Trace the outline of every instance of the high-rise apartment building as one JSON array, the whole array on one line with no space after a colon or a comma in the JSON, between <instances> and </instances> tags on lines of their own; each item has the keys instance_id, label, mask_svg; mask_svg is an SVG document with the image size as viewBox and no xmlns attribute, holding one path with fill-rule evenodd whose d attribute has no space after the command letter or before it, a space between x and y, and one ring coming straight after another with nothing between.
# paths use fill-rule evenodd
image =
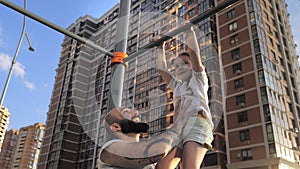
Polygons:
<instances>
[{"instance_id":1,"label":"high-rise apartment building","mask_svg":"<svg viewBox=\"0 0 300 169\"><path fill-rule=\"evenodd\" d=\"M11 163L12 165L12 159L14 155L16 144L17 139L18 135L18 130L10 129L12 130L6 131L0 154L0 164L1 168L6 169L10 169L12 168Z\"/></svg>"},{"instance_id":2,"label":"high-rise apartment building","mask_svg":"<svg viewBox=\"0 0 300 169\"><path fill-rule=\"evenodd\" d=\"M299 161L299 117L300 113L299 96L299 67L289 21L287 9L287 5L284 0L249 0L242 1L217 14L217 22L219 33L218 43L220 43L222 60L226 81L226 110L224 115L225 119L227 158L228 168L236 169L243 168L259 169L270 168L300 168Z\"/></svg>"},{"instance_id":3,"label":"high-rise apartment building","mask_svg":"<svg viewBox=\"0 0 300 169\"><path fill-rule=\"evenodd\" d=\"M91 168L96 164L95 160L98 145L93 142L102 142L103 135L100 136L96 133L103 133L103 129L99 132L99 125L100 121L99 112L99 103L102 108L103 116L107 111L109 84L110 72L108 59L98 52L66 36L62 45L63 47L59 63L53 92L47 119L44 139L38 167L39 169L77 168ZM113 50L114 41L114 37L116 29L116 18L118 15L118 7L117 5L98 20L88 15L80 18L67 29L83 37L98 43L102 47ZM101 87L104 81L106 82L105 88ZM103 102L100 103L100 97Z\"/></svg>"},{"instance_id":4,"label":"high-rise apartment building","mask_svg":"<svg viewBox=\"0 0 300 169\"><path fill-rule=\"evenodd\" d=\"M5 133L8 127L10 114L8 110L8 109L3 106L1 107L0 108L0 151L1 153L1 149L5 135Z\"/></svg>"},{"instance_id":5,"label":"high-rise apartment building","mask_svg":"<svg viewBox=\"0 0 300 169\"><path fill-rule=\"evenodd\" d=\"M263 1L249 0L242 0L213 16L202 21L194 26L197 34L201 55L207 70L210 82L210 106L215 125L213 149L208 152L202 164L202 168L255 168L260 169L273 167L278 168L288 166L297 168L299 160L299 139L298 135L299 123L298 84L299 70L284 1L274 0ZM77 169L96 168L96 158L104 137L103 117L108 112L111 74L110 61L109 57L66 36L63 44L47 119L45 133L38 168L45 169L75 168ZM150 124L149 136L161 133L174 122L173 117L172 93L168 89L158 74L156 68L155 49L150 49L142 54L129 60L125 75L122 105L134 108L142 112L142 119ZM203 0L132 0L128 42L127 53L132 54L150 42L155 37L163 34L181 25L185 19L191 19L221 3L223 1ZM68 30L92 41L104 48L113 51L115 42L116 29L119 6L117 5L101 17L97 19L88 15L77 19L75 23L69 26ZM167 59L169 63L180 53L185 50L185 34L181 33L170 39L167 43ZM170 66L170 70L175 69Z\"/></svg>"},{"instance_id":6,"label":"high-rise apartment building","mask_svg":"<svg viewBox=\"0 0 300 169\"><path fill-rule=\"evenodd\" d=\"M19 130L19 134L15 145L12 162L11 165L11 169L36 169L42 143L42 140L44 135L45 125L41 123L36 123L34 124L29 126L23 127Z\"/></svg>"}]
</instances>

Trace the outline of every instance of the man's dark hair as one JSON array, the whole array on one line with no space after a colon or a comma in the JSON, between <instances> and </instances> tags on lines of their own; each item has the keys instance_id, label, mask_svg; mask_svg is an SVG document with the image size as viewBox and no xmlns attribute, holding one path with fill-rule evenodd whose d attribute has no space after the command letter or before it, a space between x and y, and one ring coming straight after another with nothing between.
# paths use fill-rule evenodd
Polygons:
<instances>
[{"instance_id":1,"label":"man's dark hair","mask_svg":"<svg viewBox=\"0 0 300 169\"><path fill-rule=\"evenodd\" d=\"M120 122L121 121L112 115L111 114L107 114L105 118L105 121L110 125L112 125L114 123L118 123L119 125Z\"/></svg>"}]
</instances>

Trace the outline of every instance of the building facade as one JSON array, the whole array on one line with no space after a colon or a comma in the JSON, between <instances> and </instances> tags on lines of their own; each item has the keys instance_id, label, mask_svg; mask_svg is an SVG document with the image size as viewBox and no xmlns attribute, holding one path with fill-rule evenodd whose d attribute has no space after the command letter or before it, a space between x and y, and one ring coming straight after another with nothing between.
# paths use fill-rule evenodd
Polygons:
<instances>
[{"instance_id":1,"label":"building facade","mask_svg":"<svg viewBox=\"0 0 300 169\"><path fill-rule=\"evenodd\" d=\"M222 61L226 79L226 98L225 128L227 140L226 144L227 150L227 158L228 168L236 169L241 168L263 169L266 168L299 168L299 135L298 137L300 108L299 101L299 67L289 21L287 9L287 4L282 0L250 0L246 1L242 1L217 14L219 36L218 40L221 47L221 51Z\"/></svg>"},{"instance_id":2,"label":"building facade","mask_svg":"<svg viewBox=\"0 0 300 169\"><path fill-rule=\"evenodd\" d=\"M299 139L297 132L299 128L298 87L298 62L291 62L297 60L290 30L284 1L277 1L273 0L265 1L248 0L240 1L219 13L194 25L197 35L202 59L206 67L210 83L209 95L211 112L215 123L213 149L208 152L202 165L203 168L257 168L291 166L296 168L299 161L298 145ZM46 129L38 166L39 169L82 168L96 168L96 160L99 149L103 143L104 135L103 118L108 111L110 90L111 70L109 57L68 37L65 37L58 67L46 124ZM162 132L174 122L173 115L173 101L172 94L162 80L156 69L155 49L149 49L142 54L128 61L125 75L122 99L122 105L134 108L142 112L142 120L150 123L149 137ZM187 20L192 19L222 2L217 0L131 0L129 35L127 42L127 55L133 54L138 50L152 41L155 36L159 36L181 25ZM115 39L119 6L116 5L100 18L95 18L88 15L77 19L75 23L69 26L68 30L92 41L110 51L114 50ZM185 50L185 33L180 33L167 42L167 58L169 65L178 54ZM169 70L175 69L170 66Z\"/></svg>"},{"instance_id":3,"label":"building facade","mask_svg":"<svg viewBox=\"0 0 300 169\"><path fill-rule=\"evenodd\" d=\"M14 154L17 140L18 134L18 130L10 129L12 130L6 131L2 147L0 155L0 164L1 168L6 169L11 169L12 167L12 161Z\"/></svg>"},{"instance_id":4,"label":"building facade","mask_svg":"<svg viewBox=\"0 0 300 169\"><path fill-rule=\"evenodd\" d=\"M36 123L34 124L29 126L23 127L19 130L19 134L15 145L12 161L11 165L11 169L36 169L42 143L42 140L44 135L45 125L41 123Z\"/></svg>"},{"instance_id":5,"label":"building facade","mask_svg":"<svg viewBox=\"0 0 300 169\"><path fill-rule=\"evenodd\" d=\"M108 102L107 95L109 91L109 83L110 73L108 58L96 51L66 36L62 45L63 49L57 70L57 73L46 124L45 138L44 139L38 167L39 169L50 168L56 169L61 168L95 168L95 162L98 146L95 142L102 142L103 135L96 134L104 131L98 127L101 119L99 116L99 104L102 108L101 109L103 116L107 111L107 104ZM80 18L72 25L67 29L81 36L97 43L102 47L112 50L114 42L112 36L116 33L112 30L117 26L110 26L115 24L119 8L116 6L99 19L94 18L88 15ZM105 80L107 85L102 85Z\"/></svg>"},{"instance_id":6,"label":"building facade","mask_svg":"<svg viewBox=\"0 0 300 169\"><path fill-rule=\"evenodd\" d=\"M1 153L1 149L4 139L6 130L7 130L9 122L10 114L8 110L8 109L3 106L1 107L0 108L0 151Z\"/></svg>"}]
</instances>

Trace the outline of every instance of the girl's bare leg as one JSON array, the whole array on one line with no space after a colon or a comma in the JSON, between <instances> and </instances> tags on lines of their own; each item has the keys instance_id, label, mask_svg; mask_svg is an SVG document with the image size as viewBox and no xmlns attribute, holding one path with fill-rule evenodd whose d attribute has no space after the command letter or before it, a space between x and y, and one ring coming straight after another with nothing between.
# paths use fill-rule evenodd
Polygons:
<instances>
[{"instance_id":1,"label":"girl's bare leg","mask_svg":"<svg viewBox=\"0 0 300 169\"><path fill-rule=\"evenodd\" d=\"M162 159L156 164L155 169L173 169L177 166L181 159L182 154L182 150L180 148L176 147L174 148L173 148L167 156Z\"/></svg>"},{"instance_id":2,"label":"girl's bare leg","mask_svg":"<svg viewBox=\"0 0 300 169\"><path fill-rule=\"evenodd\" d=\"M181 162L183 163L183 169L199 169L206 153L208 149L199 144L199 143L191 141L189 141L184 144L182 160Z\"/></svg>"}]
</instances>

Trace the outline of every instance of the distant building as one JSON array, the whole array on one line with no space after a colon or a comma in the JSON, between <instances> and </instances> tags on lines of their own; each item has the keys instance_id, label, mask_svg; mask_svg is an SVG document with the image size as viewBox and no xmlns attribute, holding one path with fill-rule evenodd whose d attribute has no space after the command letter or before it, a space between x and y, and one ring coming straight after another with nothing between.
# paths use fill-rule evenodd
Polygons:
<instances>
[{"instance_id":1,"label":"distant building","mask_svg":"<svg viewBox=\"0 0 300 169\"><path fill-rule=\"evenodd\" d=\"M0 156L0 165L2 169L11 169L12 160L16 146L18 134L18 130L11 129L5 133L5 137L3 142L1 151Z\"/></svg>"},{"instance_id":2,"label":"distant building","mask_svg":"<svg viewBox=\"0 0 300 169\"><path fill-rule=\"evenodd\" d=\"M0 151L1 153L1 149L5 134L6 131L8 127L10 114L8 110L8 109L3 106L1 107L0 108Z\"/></svg>"},{"instance_id":3,"label":"distant building","mask_svg":"<svg viewBox=\"0 0 300 169\"><path fill-rule=\"evenodd\" d=\"M17 140L12 162L11 167L11 169L35 169L37 166L38 158L40 153L40 149L42 144L42 139L44 135L44 133L45 125L41 123L34 123L36 124L24 127L23 127L19 130L19 134Z\"/></svg>"}]
</instances>

